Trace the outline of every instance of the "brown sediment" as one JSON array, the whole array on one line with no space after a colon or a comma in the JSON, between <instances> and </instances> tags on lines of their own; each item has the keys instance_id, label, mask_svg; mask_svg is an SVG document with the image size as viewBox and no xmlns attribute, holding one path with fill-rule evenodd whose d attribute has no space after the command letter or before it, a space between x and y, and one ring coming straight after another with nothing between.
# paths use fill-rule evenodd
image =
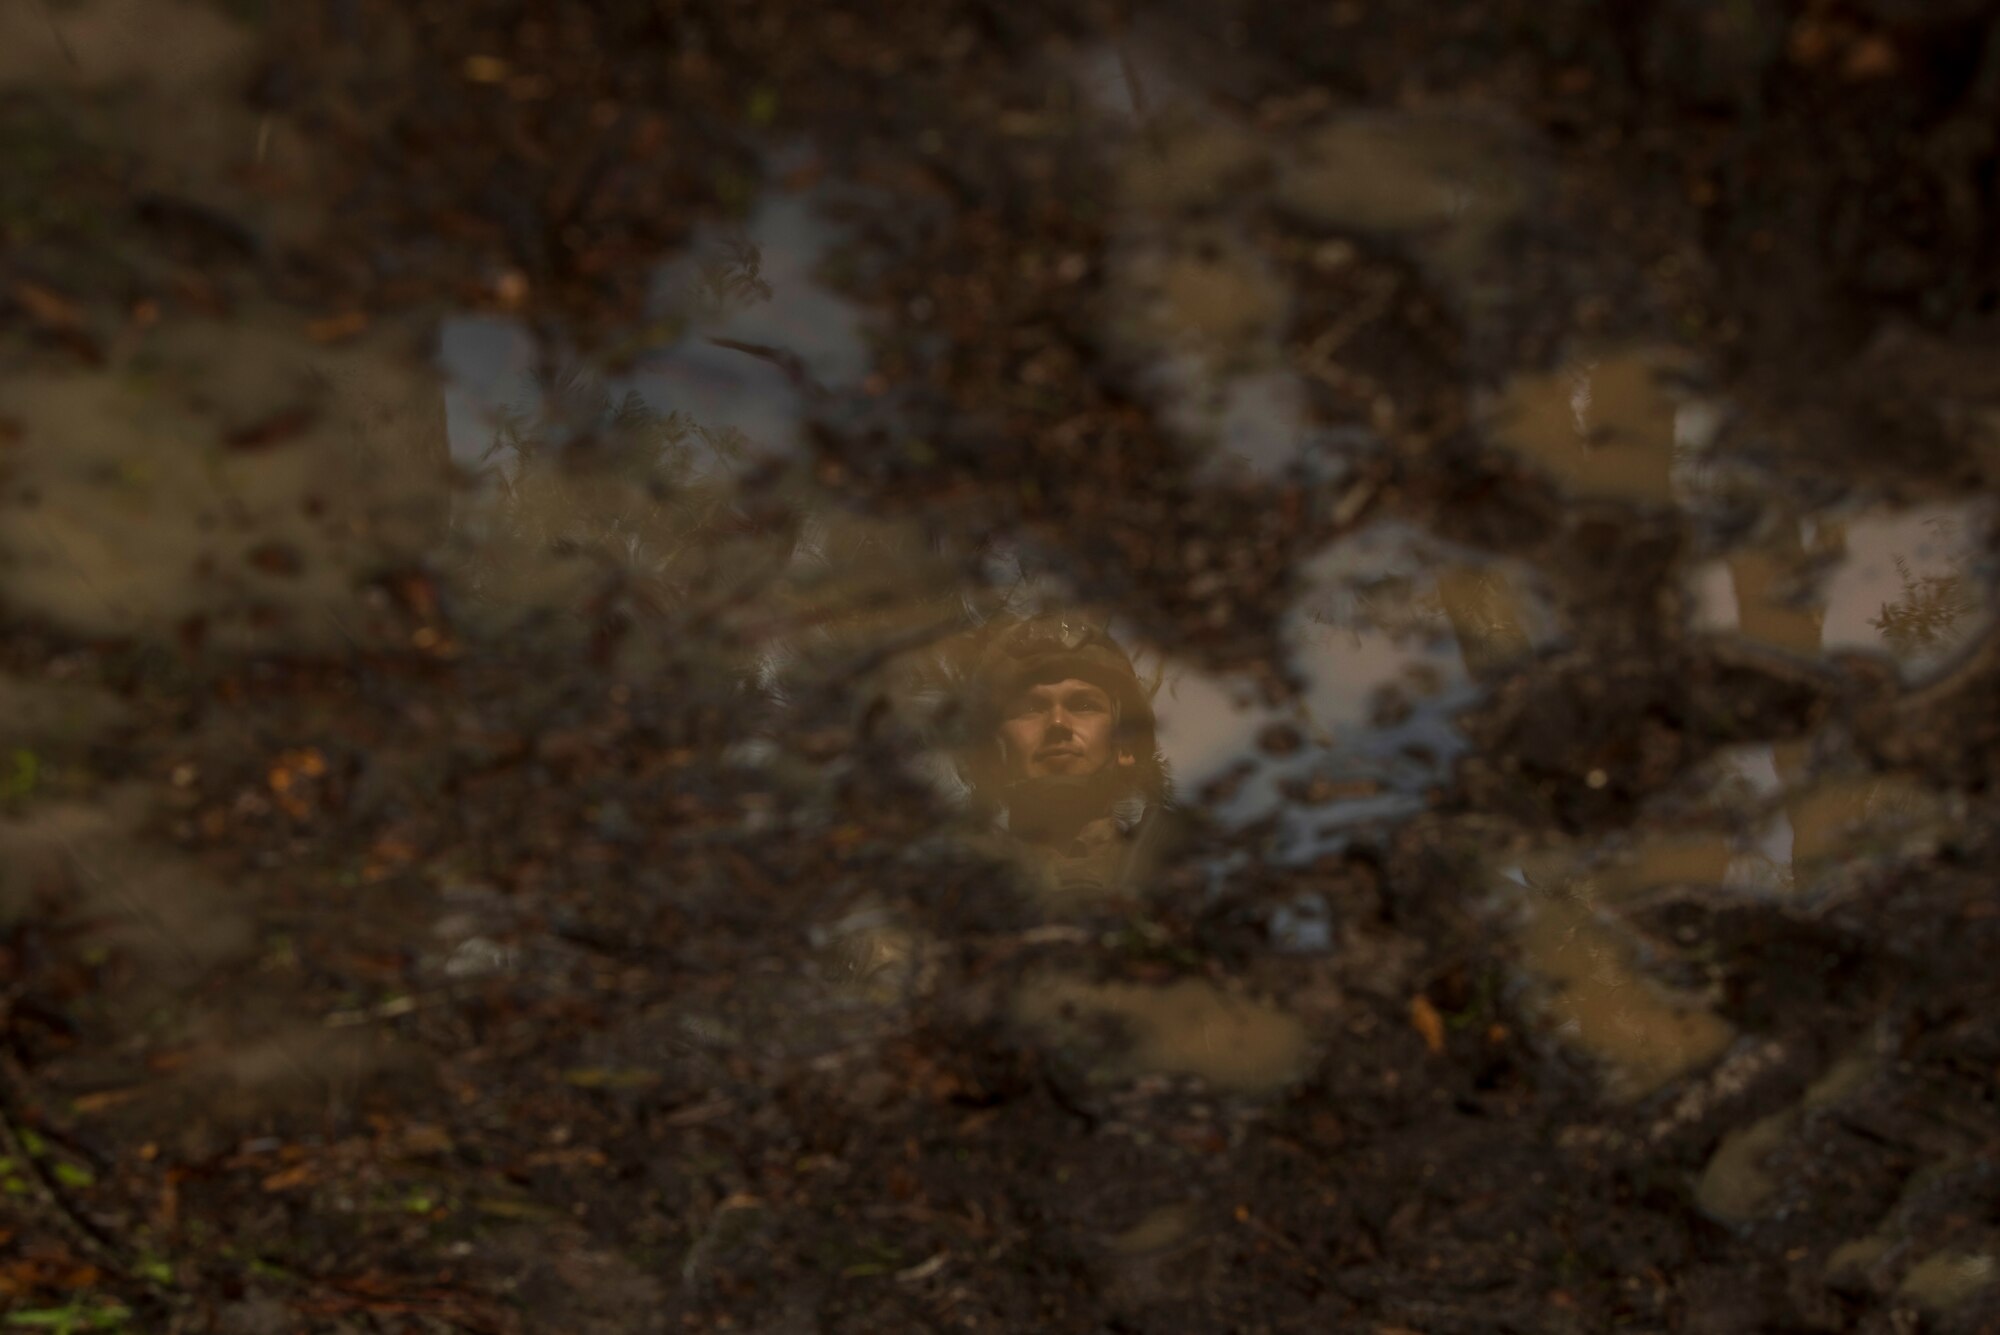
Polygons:
<instances>
[{"instance_id":1,"label":"brown sediment","mask_svg":"<svg viewBox=\"0 0 2000 1335\"><path fill-rule=\"evenodd\" d=\"M1015 1015L1024 1023L1051 1036L1056 1042L1086 1050L1094 1068L1108 1076L1127 1079L1144 1074L1196 1075L1218 1087L1252 1093L1273 1091L1301 1074L1313 1051L1303 1023L1269 1002L1233 995L1202 979L1183 979L1161 985L1099 982L1047 972L1025 980L1014 1001Z\"/></svg>"},{"instance_id":2,"label":"brown sediment","mask_svg":"<svg viewBox=\"0 0 2000 1335\"><path fill-rule=\"evenodd\" d=\"M1524 911L1525 922L1514 933L1523 967L1538 985L1543 1023L1562 1043L1603 1064L1606 1093L1615 1100L1635 1100L1717 1059L1737 1037L1734 1027L1710 1009L1705 998L1663 986L1638 970L1632 957L1632 944L1616 935L1584 905L1542 900Z\"/></svg>"}]
</instances>

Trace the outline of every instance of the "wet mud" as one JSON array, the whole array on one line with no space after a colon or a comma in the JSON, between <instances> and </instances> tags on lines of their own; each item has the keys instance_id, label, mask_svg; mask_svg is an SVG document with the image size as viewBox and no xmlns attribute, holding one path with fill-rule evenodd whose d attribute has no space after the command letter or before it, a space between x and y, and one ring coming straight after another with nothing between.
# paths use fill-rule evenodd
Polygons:
<instances>
[{"instance_id":1,"label":"wet mud","mask_svg":"<svg viewBox=\"0 0 2000 1335\"><path fill-rule=\"evenodd\" d=\"M0 11L0 1310L22 1328L197 1332L607 1331L1983 1331L2000 1324L2000 1010L1994 764L2000 753L2000 342L1995 170L2000 23L1978 4L1583 5L851 6L55 0Z\"/></svg>"}]
</instances>

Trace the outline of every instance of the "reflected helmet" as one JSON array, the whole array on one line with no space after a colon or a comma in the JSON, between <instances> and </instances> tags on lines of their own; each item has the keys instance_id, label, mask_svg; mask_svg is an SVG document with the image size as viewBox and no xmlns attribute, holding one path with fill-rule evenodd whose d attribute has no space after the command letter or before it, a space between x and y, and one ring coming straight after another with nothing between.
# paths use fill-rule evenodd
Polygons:
<instances>
[{"instance_id":1,"label":"reflected helmet","mask_svg":"<svg viewBox=\"0 0 2000 1335\"><path fill-rule=\"evenodd\" d=\"M974 712L981 727L996 723L1009 698L1021 689L1035 684L1072 678L1086 681L1106 691L1117 705L1121 741L1151 751L1155 726L1149 691L1143 687L1129 656L1101 629L1076 619L1052 614L991 625L973 664L971 682Z\"/></svg>"},{"instance_id":2,"label":"reflected helmet","mask_svg":"<svg viewBox=\"0 0 2000 1335\"><path fill-rule=\"evenodd\" d=\"M995 765L994 736L1010 697L1030 685L1073 678L1099 686L1112 697L1116 714L1115 742L1135 755L1138 767L1127 776L1133 786L1156 799L1167 799L1171 790L1164 760L1158 751L1151 688L1140 679L1129 656L1100 628L1073 616L1047 614L1033 617L996 619L974 634L966 650L962 723L969 729L959 751L961 772L975 791L993 796L1005 782Z\"/></svg>"}]
</instances>

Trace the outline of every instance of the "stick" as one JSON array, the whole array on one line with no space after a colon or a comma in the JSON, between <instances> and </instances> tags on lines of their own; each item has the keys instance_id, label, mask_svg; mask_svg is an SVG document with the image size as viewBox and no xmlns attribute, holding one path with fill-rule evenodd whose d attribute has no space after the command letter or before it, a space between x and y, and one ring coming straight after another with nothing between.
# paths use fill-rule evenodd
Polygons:
<instances>
[{"instance_id":1,"label":"stick","mask_svg":"<svg viewBox=\"0 0 2000 1335\"><path fill-rule=\"evenodd\" d=\"M14 1080L10 1074L0 1078L0 1145L21 1167L24 1175L32 1184L37 1195L65 1233L89 1256L122 1277L130 1275L130 1266L113 1240L66 1199L57 1183L36 1157L29 1152L15 1121Z\"/></svg>"}]
</instances>

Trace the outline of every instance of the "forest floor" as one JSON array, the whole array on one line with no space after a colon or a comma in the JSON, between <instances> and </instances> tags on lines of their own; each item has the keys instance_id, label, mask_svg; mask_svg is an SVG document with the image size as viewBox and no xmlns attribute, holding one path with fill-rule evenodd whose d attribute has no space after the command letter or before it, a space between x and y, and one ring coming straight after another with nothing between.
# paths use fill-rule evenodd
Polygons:
<instances>
[{"instance_id":1,"label":"forest floor","mask_svg":"<svg viewBox=\"0 0 2000 1335\"><path fill-rule=\"evenodd\" d=\"M1078 6L341 0L36 0L0 13L0 1305L16 1328L171 1331L1896 1331L2000 1330L1999 644L1990 623L2000 427L2000 24L1985 5L1694 0ZM1192 835L1143 898L1050 918L958 835L917 668L970 613L1024 600L1097 608L1170 667L1159 708ZM475 411L505 375L540 388L503 423ZM516 467L476 478L483 430Z\"/></svg>"}]
</instances>

